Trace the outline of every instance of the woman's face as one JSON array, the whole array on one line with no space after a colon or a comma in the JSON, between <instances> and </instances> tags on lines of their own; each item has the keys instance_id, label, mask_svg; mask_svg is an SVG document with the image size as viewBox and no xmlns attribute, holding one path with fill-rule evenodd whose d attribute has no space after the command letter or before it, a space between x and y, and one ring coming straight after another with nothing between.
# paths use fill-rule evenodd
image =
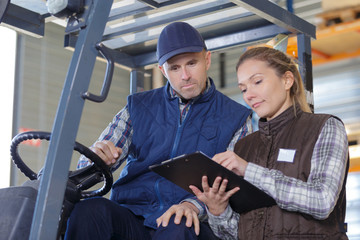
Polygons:
<instances>
[{"instance_id":1,"label":"woman's face","mask_svg":"<svg viewBox=\"0 0 360 240\"><path fill-rule=\"evenodd\" d=\"M288 70L283 76L279 77L276 73L275 70L269 67L266 62L252 59L248 59L240 65L237 71L238 85L243 94L243 97L246 103L256 112L259 117L271 120L280 114L292 105L292 102L290 96L290 89L294 81L294 75Z\"/></svg>"}]
</instances>

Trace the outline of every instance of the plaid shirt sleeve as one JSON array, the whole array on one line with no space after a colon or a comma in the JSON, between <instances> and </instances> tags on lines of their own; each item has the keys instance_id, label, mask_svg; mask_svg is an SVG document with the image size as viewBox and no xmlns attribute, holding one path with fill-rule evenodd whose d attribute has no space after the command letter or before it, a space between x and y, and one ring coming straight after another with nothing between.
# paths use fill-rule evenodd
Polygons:
<instances>
[{"instance_id":1,"label":"plaid shirt sleeve","mask_svg":"<svg viewBox=\"0 0 360 240\"><path fill-rule=\"evenodd\" d=\"M196 197L191 197L193 198L188 198L180 202L180 203L185 202L189 202L191 203L198 208L199 212L198 217L200 221L205 221L207 220L206 209L205 211L206 207L205 204Z\"/></svg>"},{"instance_id":2,"label":"plaid shirt sleeve","mask_svg":"<svg viewBox=\"0 0 360 240\"><path fill-rule=\"evenodd\" d=\"M116 170L121 164L125 158L128 154L129 147L131 143L132 139L133 131L130 117L127 105L120 112L115 115L111 123L107 127L101 134L97 141L107 140L112 142L118 147L122 148L122 153L117 162L112 166L112 170ZM78 161L77 169L82 168L92 163L86 158L83 154Z\"/></svg>"},{"instance_id":3,"label":"plaid shirt sleeve","mask_svg":"<svg viewBox=\"0 0 360 240\"><path fill-rule=\"evenodd\" d=\"M222 240L237 240L238 238L238 224L240 216L241 215L232 210L232 209L229 204L228 206L223 213L218 216L216 216L210 213L206 207L207 213L209 218L208 219L209 224L213 232L216 236Z\"/></svg>"},{"instance_id":4,"label":"plaid shirt sleeve","mask_svg":"<svg viewBox=\"0 0 360 240\"><path fill-rule=\"evenodd\" d=\"M227 149L228 150L233 151L236 143L237 141L253 132L252 123L252 119L251 114L247 119L243 126L239 129L238 130L234 135Z\"/></svg>"}]
</instances>

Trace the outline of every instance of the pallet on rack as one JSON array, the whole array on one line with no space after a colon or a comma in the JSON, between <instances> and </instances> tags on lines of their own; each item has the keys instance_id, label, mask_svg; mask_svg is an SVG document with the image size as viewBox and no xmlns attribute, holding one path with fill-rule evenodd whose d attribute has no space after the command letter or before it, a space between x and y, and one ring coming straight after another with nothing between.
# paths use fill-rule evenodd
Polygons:
<instances>
[{"instance_id":1,"label":"pallet on rack","mask_svg":"<svg viewBox=\"0 0 360 240\"><path fill-rule=\"evenodd\" d=\"M360 19L349 22L341 23L321 29L317 29L317 39L313 39L311 42L312 54L312 62L314 66L320 64L352 58L356 57L360 57ZM297 58L297 41L296 37L289 37L288 42L287 53Z\"/></svg>"},{"instance_id":2,"label":"pallet on rack","mask_svg":"<svg viewBox=\"0 0 360 240\"><path fill-rule=\"evenodd\" d=\"M356 5L358 6L344 8L336 10L328 11L322 13L317 15L316 18L318 19L319 23L318 23L316 28L321 29L341 23L350 22L360 18L360 5Z\"/></svg>"}]
</instances>

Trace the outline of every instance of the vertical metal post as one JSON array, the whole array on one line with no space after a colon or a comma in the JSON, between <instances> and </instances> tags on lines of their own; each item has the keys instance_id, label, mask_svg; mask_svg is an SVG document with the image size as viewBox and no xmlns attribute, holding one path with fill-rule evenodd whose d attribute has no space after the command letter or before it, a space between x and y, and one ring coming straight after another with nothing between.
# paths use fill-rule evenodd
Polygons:
<instances>
[{"instance_id":1,"label":"vertical metal post","mask_svg":"<svg viewBox=\"0 0 360 240\"><path fill-rule=\"evenodd\" d=\"M303 80L304 86L306 91L307 99L308 102L312 111L314 111L313 87L312 63L311 46L311 41L310 37L305 35L305 34L300 33L297 35L298 55L298 59L301 66L299 68L301 76Z\"/></svg>"},{"instance_id":2,"label":"vertical metal post","mask_svg":"<svg viewBox=\"0 0 360 240\"><path fill-rule=\"evenodd\" d=\"M224 53L220 53L219 56L220 78L220 88L225 88L226 86L226 54Z\"/></svg>"},{"instance_id":3,"label":"vertical metal post","mask_svg":"<svg viewBox=\"0 0 360 240\"><path fill-rule=\"evenodd\" d=\"M136 70L132 70L130 73L130 94L131 94L145 90L144 89L144 77L142 73L140 71Z\"/></svg>"},{"instance_id":4,"label":"vertical metal post","mask_svg":"<svg viewBox=\"0 0 360 240\"><path fill-rule=\"evenodd\" d=\"M292 13L294 13L293 4L293 0L288 0L286 1L287 9L288 11Z\"/></svg>"},{"instance_id":5,"label":"vertical metal post","mask_svg":"<svg viewBox=\"0 0 360 240\"><path fill-rule=\"evenodd\" d=\"M53 126L51 139L45 163L44 172L42 178L35 208L29 240L47 240L56 239L58 223L63 201L74 144L84 104L84 100L80 95L88 90L93 69L98 52L94 45L102 39L103 33L110 11L112 4L112 0L93 0L88 7L90 11L86 26L79 31L79 35L66 78Z\"/></svg>"}]
</instances>

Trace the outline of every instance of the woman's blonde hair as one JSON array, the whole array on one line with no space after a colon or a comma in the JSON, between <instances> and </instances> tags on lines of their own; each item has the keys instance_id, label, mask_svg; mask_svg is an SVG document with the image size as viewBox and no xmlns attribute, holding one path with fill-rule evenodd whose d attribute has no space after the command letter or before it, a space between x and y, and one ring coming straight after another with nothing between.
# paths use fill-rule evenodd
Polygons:
<instances>
[{"instance_id":1,"label":"woman's blonde hair","mask_svg":"<svg viewBox=\"0 0 360 240\"><path fill-rule=\"evenodd\" d=\"M295 80L293 85L290 90L290 97L293 103L294 108L297 103L304 112L312 112L307 102L303 83L299 72L298 67L294 59L288 55L278 50L272 48L266 47L256 47L248 50L243 53L240 58L236 66L236 72L241 65L245 60L253 59L265 62L269 65L268 66L275 70L278 76L281 77L288 71L292 72L294 76Z\"/></svg>"}]
</instances>

